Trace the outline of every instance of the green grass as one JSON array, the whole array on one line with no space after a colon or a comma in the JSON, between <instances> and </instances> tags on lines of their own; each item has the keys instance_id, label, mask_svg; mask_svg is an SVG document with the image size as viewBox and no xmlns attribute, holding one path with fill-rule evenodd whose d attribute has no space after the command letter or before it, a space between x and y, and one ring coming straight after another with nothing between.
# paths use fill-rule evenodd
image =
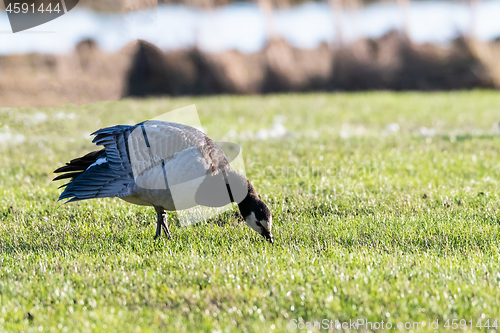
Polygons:
<instances>
[{"instance_id":1,"label":"green grass","mask_svg":"<svg viewBox=\"0 0 500 333\"><path fill-rule=\"evenodd\" d=\"M500 178L500 92L475 91L448 93L387 93L327 94L130 100L98 103L81 107L69 105L52 109L0 108L0 133L24 134L24 142L0 145L0 331L135 332L272 332L295 331L289 322L293 319L307 321L363 319L374 322L427 322L421 331L429 331L428 322L439 320L440 332L448 319L473 320L473 331L478 320L500 320L500 210L499 184ZM117 199L104 199L64 205L57 202L59 184L51 182L53 170L69 160L94 149L88 134L98 128L119 123L135 123L195 102L203 125L213 139L235 141L243 147L247 174L273 212L275 245L269 245L230 211L210 222L180 228L173 217L170 221L173 239L154 241L155 219L154 209L131 205ZM247 132L271 127L276 114L287 117L283 124L291 134L282 138L255 141ZM435 129L435 136L424 136L419 132L421 127ZM400 124L398 133L387 130L390 123ZM74 113L73 119L58 119Z\"/></svg>"}]
</instances>

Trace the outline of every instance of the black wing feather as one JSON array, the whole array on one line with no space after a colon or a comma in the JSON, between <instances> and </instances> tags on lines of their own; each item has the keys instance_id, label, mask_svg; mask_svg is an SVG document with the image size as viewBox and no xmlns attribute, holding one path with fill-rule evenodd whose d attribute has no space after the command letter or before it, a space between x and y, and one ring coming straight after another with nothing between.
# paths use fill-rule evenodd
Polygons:
<instances>
[{"instance_id":1,"label":"black wing feather","mask_svg":"<svg viewBox=\"0 0 500 333\"><path fill-rule=\"evenodd\" d=\"M66 165L55 170L54 173L67 173L62 175L57 176L53 181L62 179L69 178L75 179L81 174L91 165L95 162L101 157L105 156L105 148L100 150L94 151L87 154L82 157L74 159L67 163Z\"/></svg>"}]
</instances>

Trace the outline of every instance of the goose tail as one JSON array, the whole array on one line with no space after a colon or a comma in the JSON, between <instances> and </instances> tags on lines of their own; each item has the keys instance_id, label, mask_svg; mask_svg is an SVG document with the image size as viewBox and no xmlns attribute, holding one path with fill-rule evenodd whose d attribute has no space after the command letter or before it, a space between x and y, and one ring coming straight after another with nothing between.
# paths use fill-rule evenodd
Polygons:
<instances>
[{"instance_id":1,"label":"goose tail","mask_svg":"<svg viewBox=\"0 0 500 333\"><path fill-rule=\"evenodd\" d=\"M60 186L60 188L65 188L57 201L68 199L65 203L96 198L111 197L115 197L123 187L123 181L119 186L116 181L123 177L118 176L111 171L105 149L91 152L82 157L71 160L66 165L55 170L54 173L62 173L53 179L53 181L69 179L69 182Z\"/></svg>"}]
</instances>

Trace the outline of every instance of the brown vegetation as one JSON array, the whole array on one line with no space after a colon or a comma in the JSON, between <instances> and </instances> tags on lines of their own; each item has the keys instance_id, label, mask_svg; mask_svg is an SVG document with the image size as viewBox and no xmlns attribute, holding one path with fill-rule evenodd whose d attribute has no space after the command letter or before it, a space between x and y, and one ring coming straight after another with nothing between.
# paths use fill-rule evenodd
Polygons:
<instances>
[{"instance_id":1,"label":"brown vegetation","mask_svg":"<svg viewBox=\"0 0 500 333\"><path fill-rule=\"evenodd\" d=\"M496 60L500 55L500 42L480 43L458 37L447 50L431 44L416 45L397 32L392 32L378 39L363 39L340 49L333 49L324 43L312 51L291 47L284 39L274 38L259 53L243 54L237 51L209 53L195 49L164 52L148 42L137 41L127 46L117 53L112 54L101 52L93 41L87 40L80 42L71 55L44 55L36 54L0 56L0 106L53 106L68 103L82 104L102 100L116 100L126 96L192 95L211 94L255 94L259 93L354 90L441 90L500 87L500 69Z\"/></svg>"}]
</instances>

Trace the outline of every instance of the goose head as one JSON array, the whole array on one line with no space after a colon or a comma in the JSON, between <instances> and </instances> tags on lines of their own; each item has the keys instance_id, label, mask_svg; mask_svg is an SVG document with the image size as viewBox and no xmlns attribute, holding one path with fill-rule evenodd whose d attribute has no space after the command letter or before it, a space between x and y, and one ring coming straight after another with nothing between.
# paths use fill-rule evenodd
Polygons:
<instances>
[{"instance_id":1,"label":"goose head","mask_svg":"<svg viewBox=\"0 0 500 333\"><path fill-rule=\"evenodd\" d=\"M218 172L205 177L198 189L195 196L195 200L197 204L210 207L221 207L231 202L237 203L241 214L248 226L260 234L271 243L273 243L273 238L271 233L272 221L272 215L267 205L260 199L253 186L246 177L228 167L224 172Z\"/></svg>"},{"instance_id":2,"label":"goose head","mask_svg":"<svg viewBox=\"0 0 500 333\"><path fill-rule=\"evenodd\" d=\"M248 225L250 227L261 235L272 244L274 241L271 233L272 223L272 216L270 211L266 204L257 198L251 198L247 202L243 202L239 204L240 211L245 221ZM242 207L243 204L246 207Z\"/></svg>"},{"instance_id":3,"label":"goose head","mask_svg":"<svg viewBox=\"0 0 500 333\"><path fill-rule=\"evenodd\" d=\"M272 223L272 215L267 205L260 199L250 181L246 180L248 191L244 199L240 202L238 204L240 212L248 226L260 234L272 244L274 241L271 233Z\"/></svg>"}]
</instances>

